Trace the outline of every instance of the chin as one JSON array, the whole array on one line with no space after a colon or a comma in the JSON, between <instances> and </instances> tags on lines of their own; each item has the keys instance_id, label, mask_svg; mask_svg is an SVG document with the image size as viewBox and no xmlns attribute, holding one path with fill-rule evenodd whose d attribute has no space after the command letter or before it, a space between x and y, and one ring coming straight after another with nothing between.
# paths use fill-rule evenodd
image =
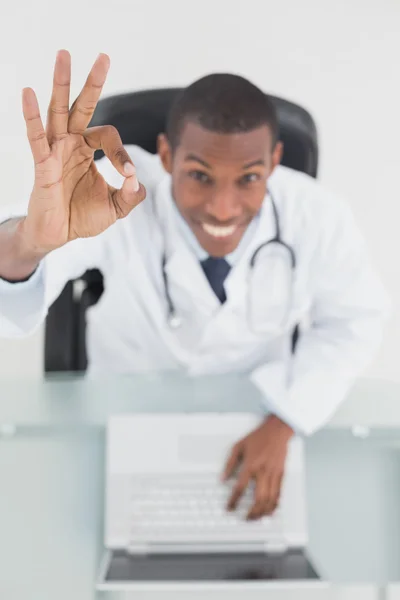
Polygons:
<instances>
[{"instance_id":1,"label":"chin","mask_svg":"<svg viewBox=\"0 0 400 600\"><path fill-rule=\"evenodd\" d=\"M242 233L239 236L237 232L234 236L229 236L230 239L223 238L217 239L205 234L200 237L203 239L199 239L200 244L208 254L214 257L223 257L233 252L238 246L242 237Z\"/></svg>"}]
</instances>

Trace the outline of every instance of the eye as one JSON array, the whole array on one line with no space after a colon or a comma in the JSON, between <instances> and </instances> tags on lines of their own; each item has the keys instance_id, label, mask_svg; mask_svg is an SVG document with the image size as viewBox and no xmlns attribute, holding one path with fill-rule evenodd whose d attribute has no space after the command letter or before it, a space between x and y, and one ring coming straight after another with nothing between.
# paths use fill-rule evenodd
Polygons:
<instances>
[{"instance_id":1,"label":"eye","mask_svg":"<svg viewBox=\"0 0 400 600\"><path fill-rule=\"evenodd\" d=\"M260 180L260 175L256 173L247 173L242 177L240 178L239 183L241 185L245 185L256 182Z\"/></svg>"},{"instance_id":2,"label":"eye","mask_svg":"<svg viewBox=\"0 0 400 600\"><path fill-rule=\"evenodd\" d=\"M198 170L194 170L189 172L189 176L193 179L201 183L210 183L211 181L210 177L204 172Z\"/></svg>"}]
</instances>

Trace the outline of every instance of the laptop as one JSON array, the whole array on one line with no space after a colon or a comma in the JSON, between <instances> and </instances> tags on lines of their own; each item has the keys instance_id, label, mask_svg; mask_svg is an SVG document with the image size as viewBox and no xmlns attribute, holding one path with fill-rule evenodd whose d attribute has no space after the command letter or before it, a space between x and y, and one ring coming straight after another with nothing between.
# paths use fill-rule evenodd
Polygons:
<instances>
[{"instance_id":1,"label":"laptop","mask_svg":"<svg viewBox=\"0 0 400 600\"><path fill-rule=\"evenodd\" d=\"M319 577L306 552L308 538L307 533L303 441L295 436L290 442L279 505L273 514L256 521L249 521L245 518L253 499L253 490L250 485L234 513L225 510L235 479L223 484L221 480L222 470L233 445L261 424L259 416L240 413L209 413L157 414L125 414L111 417L107 429L104 553L97 584L99 590L136 590L155 586L204 585L275 582L317 582Z\"/></svg>"}]
</instances>

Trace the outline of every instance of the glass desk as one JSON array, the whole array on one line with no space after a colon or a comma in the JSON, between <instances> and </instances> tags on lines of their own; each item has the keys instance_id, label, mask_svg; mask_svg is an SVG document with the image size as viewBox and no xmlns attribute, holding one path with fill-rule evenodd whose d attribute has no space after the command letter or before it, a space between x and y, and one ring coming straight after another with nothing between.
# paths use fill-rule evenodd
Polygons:
<instances>
[{"instance_id":1,"label":"glass desk","mask_svg":"<svg viewBox=\"0 0 400 600\"><path fill-rule=\"evenodd\" d=\"M88 600L129 596L95 593L94 584L102 551L104 478L105 426L108 417L117 412L248 411L262 414L264 410L258 391L244 379L232 377L212 377L192 379L160 375L125 377L92 381L82 378L56 378L45 381L3 381L0 385L0 597L9 600ZM281 590L272 587L254 593L253 598L330 599L396 600L400 595L396 582L400 581L400 384L364 381L353 391L348 400L329 425L306 442L310 554L322 577L333 584L325 589ZM198 597L195 593L182 590L182 594L163 592L163 599ZM248 598L238 591L229 593L229 598ZM143 592L143 598L161 597L158 593ZM208 597L220 597L224 594L216 590L214 594L206 592Z\"/></svg>"}]
</instances>

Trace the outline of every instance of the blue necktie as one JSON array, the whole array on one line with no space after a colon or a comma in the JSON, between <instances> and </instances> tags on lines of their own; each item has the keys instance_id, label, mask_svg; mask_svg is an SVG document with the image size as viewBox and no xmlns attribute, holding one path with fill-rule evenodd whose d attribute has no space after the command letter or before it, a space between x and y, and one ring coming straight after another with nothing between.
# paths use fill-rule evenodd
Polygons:
<instances>
[{"instance_id":1,"label":"blue necktie","mask_svg":"<svg viewBox=\"0 0 400 600\"><path fill-rule=\"evenodd\" d=\"M223 258L218 258L211 257L201 262L201 265L211 287L222 305L226 300L226 293L224 287L225 280L231 268L228 262Z\"/></svg>"}]
</instances>

